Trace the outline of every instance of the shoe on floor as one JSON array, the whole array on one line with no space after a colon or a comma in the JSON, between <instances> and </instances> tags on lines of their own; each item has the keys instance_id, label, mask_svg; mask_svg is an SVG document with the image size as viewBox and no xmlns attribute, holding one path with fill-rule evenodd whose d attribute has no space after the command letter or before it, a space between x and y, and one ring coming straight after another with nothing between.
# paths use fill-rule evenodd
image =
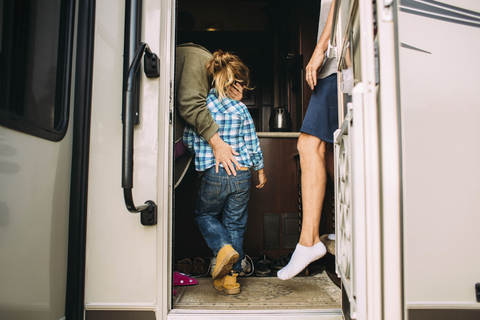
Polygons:
<instances>
[{"instance_id":1,"label":"shoe on floor","mask_svg":"<svg viewBox=\"0 0 480 320\"><path fill-rule=\"evenodd\" d=\"M189 277L184 274L175 271L173 275L173 285L176 286L181 286L194 285L198 284L198 281L196 279Z\"/></svg>"},{"instance_id":2,"label":"shoe on floor","mask_svg":"<svg viewBox=\"0 0 480 320\"><path fill-rule=\"evenodd\" d=\"M335 240L331 240L329 234L325 234L320 237L320 241L324 244L327 250L327 252L333 255L335 255Z\"/></svg>"},{"instance_id":3,"label":"shoe on floor","mask_svg":"<svg viewBox=\"0 0 480 320\"><path fill-rule=\"evenodd\" d=\"M270 267L271 263L271 259L265 255L262 255L257 261L257 262L255 266L255 270L256 276L269 276L271 273L271 269Z\"/></svg>"},{"instance_id":4,"label":"shoe on floor","mask_svg":"<svg viewBox=\"0 0 480 320\"><path fill-rule=\"evenodd\" d=\"M230 274L218 279L214 280L214 288L219 291L223 291L228 294L236 294L240 293L240 285L237 281L238 273L234 272Z\"/></svg>"},{"instance_id":5,"label":"shoe on floor","mask_svg":"<svg viewBox=\"0 0 480 320\"><path fill-rule=\"evenodd\" d=\"M279 270L286 266L289 262L291 258L292 254L292 252L286 254L284 254L279 257L281 258L276 259L271 263L271 267L275 269Z\"/></svg>"},{"instance_id":6,"label":"shoe on floor","mask_svg":"<svg viewBox=\"0 0 480 320\"><path fill-rule=\"evenodd\" d=\"M207 275L208 271L208 267L204 260L200 257L196 257L193 262L193 265L192 276L203 276Z\"/></svg>"},{"instance_id":7,"label":"shoe on floor","mask_svg":"<svg viewBox=\"0 0 480 320\"><path fill-rule=\"evenodd\" d=\"M245 255L245 257L241 262L241 266L242 270L239 272L239 276L243 277L244 276L249 276L253 274L252 265L253 267L253 262L251 258L247 255Z\"/></svg>"},{"instance_id":8,"label":"shoe on floor","mask_svg":"<svg viewBox=\"0 0 480 320\"><path fill-rule=\"evenodd\" d=\"M213 275L214 270L216 263L216 257L213 257L210 259L209 270L210 275Z\"/></svg>"},{"instance_id":9,"label":"shoe on floor","mask_svg":"<svg viewBox=\"0 0 480 320\"><path fill-rule=\"evenodd\" d=\"M180 272L181 273L190 275L192 271L192 261L188 257L177 262L176 267L176 271Z\"/></svg>"},{"instance_id":10,"label":"shoe on floor","mask_svg":"<svg viewBox=\"0 0 480 320\"><path fill-rule=\"evenodd\" d=\"M214 279L222 278L229 273L232 269L233 265L238 261L239 255L237 251L235 251L231 245L224 245L218 253L216 257L216 263L212 277Z\"/></svg>"}]
</instances>

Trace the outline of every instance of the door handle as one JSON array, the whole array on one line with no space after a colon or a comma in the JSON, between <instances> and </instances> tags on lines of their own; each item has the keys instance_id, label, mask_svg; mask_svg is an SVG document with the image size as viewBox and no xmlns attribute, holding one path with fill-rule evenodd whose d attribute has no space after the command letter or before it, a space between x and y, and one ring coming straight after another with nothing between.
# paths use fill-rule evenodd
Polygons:
<instances>
[{"instance_id":1,"label":"door handle","mask_svg":"<svg viewBox=\"0 0 480 320\"><path fill-rule=\"evenodd\" d=\"M155 225L157 222L157 207L154 201L150 200L146 201L143 205L136 207L133 200L133 192L134 146L134 128L138 114L136 106L139 102L136 98L135 85L136 74L140 64L142 56L144 56L144 71L148 78L159 78L158 59L155 53L152 53L149 47L146 43L141 43L137 50L127 73L123 98L123 108L124 112L123 121L123 137L122 180L122 187L124 191L124 197L126 206L129 211L133 213L141 213L141 221L142 225Z\"/></svg>"}]
</instances>

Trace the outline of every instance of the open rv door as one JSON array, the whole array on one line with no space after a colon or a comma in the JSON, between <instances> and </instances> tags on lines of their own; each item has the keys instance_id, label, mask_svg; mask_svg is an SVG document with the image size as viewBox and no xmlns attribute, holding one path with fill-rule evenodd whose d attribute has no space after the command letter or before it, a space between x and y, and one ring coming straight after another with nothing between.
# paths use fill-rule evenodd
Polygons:
<instances>
[{"instance_id":1,"label":"open rv door","mask_svg":"<svg viewBox=\"0 0 480 320\"><path fill-rule=\"evenodd\" d=\"M132 0L120 1L96 1L95 47L93 83L87 229L85 299L85 319L114 319L121 311L127 316L142 319L161 319L166 312L171 294L170 269L168 258L170 226L169 215L171 204L169 189L171 185L171 149L170 138L171 124L171 81L173 71L171 37L172 9L169 1Z\"/></svg>"},{"instance_id":2,"label":"open rv door","mask_svg":"<svg viewBox=\"0 0 480 320\"><path fill-rule=\"evenodd\" d=\"M335 148L336 254L337 272L342 279L342 310L345 319L403 319L403 300L401 236L401 190L400 180L401 174L398 105L397 100L397 63L395 17L395 7L392 1L343 1L336 2L335 20L336 32L332 35L331 42L336 44L339 75L339 117L341 124L335 135Z\"/></svg>"},{"instance_id":3,"label":"open rv door","mask_svg":"<svg viewBox=\"0 0 480 320\"><path fill-rule=\"evenodd\" d=\"M470 54L480 50L480 2L474 0L460 1L447 0L439 1L411 1L401 0L398 6L398 48L402 153L402 181L404 280L405 313L409 320L432 319L480 319L480 251L475 247L480 241L478 209L480 205L480 168L477 163L480 156L480 139L478 125L480 114L480 103L478 97L480 66ZM449 39L459 43L453 47Z\"/></svg>"},{"instance_id":4,"label":"open rv door","mask_svg":"<svg viewBox=\"0 0 480 320\"><path fill-rule=\"evenodd\" d=\"M332 37L339 63L339 92L341 128L336 132L336 246L337 272L342 278L343 312L345 319L478 319L480 315L480 291L478 267L480 256L476 250L468 250L469 244L480 242L478 206L479 180L480 170L477 164L480 150L477 121L480 115L477 91L480 85L478 64L471 61L470 52L477 52L480 33L480 7L478 1L350 1L338 1L335 18L336 32Z\"/></svg>"}]
</instances>

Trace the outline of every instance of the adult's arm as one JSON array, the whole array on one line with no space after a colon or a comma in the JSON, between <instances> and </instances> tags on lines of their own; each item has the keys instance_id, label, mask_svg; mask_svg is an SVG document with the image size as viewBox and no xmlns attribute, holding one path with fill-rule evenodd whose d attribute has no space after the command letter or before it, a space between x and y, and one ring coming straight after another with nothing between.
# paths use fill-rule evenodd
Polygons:
<instances>
[{"instance_id":1,"label":"adult's arm","mask_svg":"<svg viewBox=\"0 0 480 320\"><path fill-rule=\"evenodd\" d=\"M317 83L318 72L322 66L325 55L325 53L328 48L328 44L332 30L332 23L335 5L335 0L333 0L330 8L325 27L321 35L317 44L310 60L306 68L306 78L307 82L312 90L313 90Z\"/></svg>"},{"instance_id":2,"label":"adult's arm","mask_svg":"<svg viewBox=\"0 0 480 320\"><path fill-rule=\"evenodd\" d=\"M179 83L177 98L178 111L181 117L201 136L209 143L213 150L216 161L216 171L217 173L220 162L228 174L236 175L235 165L240 166L234 156L239 154L229 145L223 141L217 133L219 126L214 120L206 104L206 100L209 90L209 80L205 71L205 65L208 60L204 56L196 54L189 54L185 59ZM242 95L237 93L233 93L236 98L241 99Z\"/></svg>"},{"instance_id":3,"label":"adult's arm","mask_svg":"<svg viewBox=\"0 0 480 320\"><path fill-rule=\"evenodd\" d=\"M177 100L178 112L182 119L199 135L203 137L206 141L210 140L220 127L216 124L206 104L206 100L209 90L209 81L206 73L204 67L208 57L197 54L186 54L182 70L179 75L181 78L178 83Z\"/></svg>"}]
</instances>

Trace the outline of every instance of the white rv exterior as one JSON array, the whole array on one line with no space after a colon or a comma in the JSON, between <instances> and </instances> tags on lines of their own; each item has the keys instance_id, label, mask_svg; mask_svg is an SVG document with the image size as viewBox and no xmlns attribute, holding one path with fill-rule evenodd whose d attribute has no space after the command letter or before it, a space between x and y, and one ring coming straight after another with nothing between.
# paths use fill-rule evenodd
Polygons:
<instances>
[{"instance_id":1,"label":"white rv exterior","mask_svg":"<svg viewBox=\"0 0 480 320\"><path fill-rule=\"evenodd\" d=\"M138 206L149 200L157 204L157 224L148 226L140 224L140 214L132 214L126 208L122 188L122 106L124 78L125 0L80 0L69 2L75 5L75 29L72 50L69 124L61 140L53 141L0 125L0 319L7 319L231 319L357 319L361 320L432 319L476 319L480 317L480 252L475 245L479 243L480 207L480 139L477 121L480 117L480 105L476 93L480 87L480 66L475 60L480 34L480 2L471 0L407 0L391 1L337 0L334 38L330 52L338 57L340 129L336 133L336 176L335 181L337 274L341 276L344 293L341 311L308 310L283 311L279 310L185 310L172 308L172 265L173 127L176 0L142 0L140 39L159 57L159 78L148 78L140 71L140 96L139 124L135 126L133 196ZM85 110L85 120L80 123L75 120ZM2 17L6 1L0 1ZM77 173L84 173L83 178L75 178Z\"/></svg>"},{"instance_id":2,"label":"white rv exterior","mask_svg":"<svg viewBox=\"0 0 480 320\"><path fill-rule=\"evenodd\" d=\"M472 93L480 84L478 77L479 67L462 58L453 58L455 49L447 45L450 39L461 42L460 52L475 52L478 47L476 39L480 33L480 5L471 1L377 1L376 20L372 20L370 3L366 1L341 1L336 38L343 89L343 107L338 111L345 120L337 135L337 192L337 267L348 296L349 306L342 311L354 319L475 319L479 317L478 283L480 274L477 267L480 257L467 243L479 243L479 234L475 231L480 221L477 212L479 207L477 176L480 172L474 162L480 151L475 120L478 116L479 104ZM353 63L347 52L353 52ZM349 73L353 70L353 83Z\"/></svg>"}]
</instances>

